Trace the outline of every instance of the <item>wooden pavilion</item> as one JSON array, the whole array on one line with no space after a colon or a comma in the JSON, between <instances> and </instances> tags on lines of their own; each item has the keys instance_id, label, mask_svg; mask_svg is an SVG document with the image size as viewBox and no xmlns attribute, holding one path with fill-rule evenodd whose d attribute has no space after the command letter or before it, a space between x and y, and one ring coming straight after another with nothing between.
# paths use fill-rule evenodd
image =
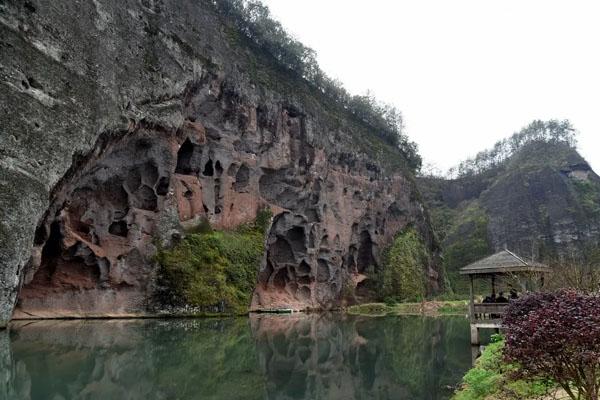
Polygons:
<instances>
[{"instance_id":1,"label":"wooden pavilion","mask_svg":"<svg viewBox=\"0 0 600 400\"><path fill-rule=\"evenodd\" d=\"M470 279L470 301L469 314L471 329L471 343L476 345L479 344L479 329L485 328L500 329L501 325L502 316L508 306L508 299L504 302L491 302L475 303L474 284L474 279L478 278L489 279L491 283L491 299L496 299L496 277L505 277L529 275L536 273L541 275L541 285L543 285L544 274L551 271L550 267L540 263L527 261L507 249L493 255L463 267L460 271L460 275L468 275Z\"/></svg>"}]
</instances>

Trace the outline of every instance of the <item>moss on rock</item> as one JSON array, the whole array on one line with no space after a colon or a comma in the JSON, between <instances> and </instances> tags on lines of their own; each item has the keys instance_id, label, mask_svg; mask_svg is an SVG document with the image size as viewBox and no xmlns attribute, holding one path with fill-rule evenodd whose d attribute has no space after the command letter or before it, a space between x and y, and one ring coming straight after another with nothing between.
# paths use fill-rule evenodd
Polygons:
<instances>
[{"instance_id":1,"label":"moss on rock","mask_svg":"<svg viewBox=\"0 0 600 400\"><path fill-rule=\"evenodd\" d=\"M256 280L256 276L264 250L264 235L271 215L266 211L262 211L254 223L241 226L231 231L202 230L201 232L188 234L183 240L170 249L160 249L157 257L160 267L160 276L175 302L183 303L206 310L213 310L237 314L247 312Z\"/></svg>"},{"instance_id":2,"label":"moss on rock","mask_svg":"<svg viewBox=\"0 0 600 400\"><path fill-rule=\"evenodd\" d=\"M423 299L426 294L426 278L425 273L426 267L429 263L429 254L420 236L414 228L409 228L397 235L392 244L387 250L385 254L385 266L378 274L379 292L384 301L389 302L399 302Z\"/></svg>"}]
</instances>

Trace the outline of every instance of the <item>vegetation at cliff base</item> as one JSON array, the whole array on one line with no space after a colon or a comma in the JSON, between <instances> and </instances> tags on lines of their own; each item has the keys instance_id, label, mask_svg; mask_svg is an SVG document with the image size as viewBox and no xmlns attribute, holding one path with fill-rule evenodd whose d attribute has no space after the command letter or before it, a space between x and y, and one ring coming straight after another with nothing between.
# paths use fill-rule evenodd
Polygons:
<instances>
[{"instance_id":1,"label":"vegetation at cliff base","mask_svg":"<svg viewBox=\"0 0 600 400\"><path fill-rule=\"evenodd\" d=\"M197 233L191 233L170 249L160 249L157 258L161 267L160 271L161 277L172 292L174 302L181 302L211 312L243 313L247 311L256 280L256 276L264 250L264 233L271 214L267 211L262 211L258 216L255 223L243 225L232 231L216 231L204 229Z\"/></svg>"},{"instance_id":2,"label":"vegetation at cliff base","mask_svg":"<svg viewBox=\"0 0 600 400\"><path fill-rule=\"evenodd\" d=\"M397 235L390 247L386 250L384 261L384 267L376 272L376 277L379 296L387 303L421 300L426 296L426 280L425 271L430 262L429 258L429 254L417 231L413 228L409 228Z\"/></svg>"}]
</instances>

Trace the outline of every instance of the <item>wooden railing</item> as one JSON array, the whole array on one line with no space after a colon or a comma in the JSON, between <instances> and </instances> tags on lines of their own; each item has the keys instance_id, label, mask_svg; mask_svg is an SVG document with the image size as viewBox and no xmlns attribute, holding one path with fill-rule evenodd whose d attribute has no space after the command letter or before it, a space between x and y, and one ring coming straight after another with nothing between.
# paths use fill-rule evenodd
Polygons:
<instances>
[{"instance_id":1,"label":"wooden railing","mask_svg":"<svg viewBox=\"0 0 600 400\"><path fill-rule=\"evenodd\" d=\"M472 305L472 309L470 315L472 321L482 320L497 319L501 318L508 306L508 303L477 303Z\"/></svg>"}]
</instances>

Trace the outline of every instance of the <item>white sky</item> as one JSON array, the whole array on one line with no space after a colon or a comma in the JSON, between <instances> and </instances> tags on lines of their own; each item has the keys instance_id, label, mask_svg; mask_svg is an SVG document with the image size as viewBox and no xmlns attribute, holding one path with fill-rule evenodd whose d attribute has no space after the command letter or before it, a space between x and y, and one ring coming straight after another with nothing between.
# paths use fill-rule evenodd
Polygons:
<instances>
[{"instance_id":1,"label":"white sky","mask_svg":"<svg viewBox=\"0 0 600 400\"><path fill-rule=\"evenodd\" d=\"M425 162L432 162L444 170L518 130L534 119L570 119L579 133L579 150L593 166L600 171L600 20L600 2L577 0L333 0L262 0L286 29L304 43L317 51L320 65L330 76L341 80L350 92L362 94L370 88L379 99L396 105L403 113L407 134L418 143Z\"/></svg>"}]
</instances>

